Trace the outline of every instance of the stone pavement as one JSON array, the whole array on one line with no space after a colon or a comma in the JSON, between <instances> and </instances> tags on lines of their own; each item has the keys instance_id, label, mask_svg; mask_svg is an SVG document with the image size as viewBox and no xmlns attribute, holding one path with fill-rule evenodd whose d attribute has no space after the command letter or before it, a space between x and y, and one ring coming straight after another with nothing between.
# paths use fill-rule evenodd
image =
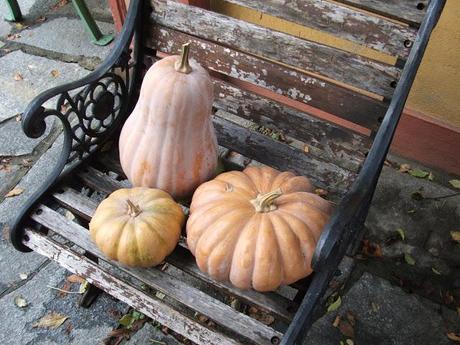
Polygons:
<instances>
[{"instance_id":1,"label":"stone pavement","mask_svg":"<svg viewBox=\"0 0 460 345\"><path fill-rule=\"evenodd\" d=\"M106 339L110 335L123 335L123 329L116 330L123 315L132 313L128 306L104 294L90 309L76 308L81 282L73 275L37 254L22 254L13 250L7 239L6 223L52 167L61 144L60 128L50 120L45 135L37 140L28 139L22 132L19 121L22 112L30 100L40 92L51 87L87 75L107 54L112 47L98 47L91 44L71 5L65 0L20 0L26 21L18 25L0 21L0 217L3 229L0 249L0 344L89 344L112 343ZM315 324L307 338L306 344L373 344L422 345L455 344L455 334L460 332L460 245L452 239L450 231L460 231L460 195L447 182L451 178L442 172L433 171L434 180L414 177L398 170L403 160L390 156L388 164L384 168L366 224L368 229L362 250L348 264L349 278L331 299L334 303ZM138 323L126 344L180 344L180 340L162 332L160 326L144 320ZM105 33L114 31L105 1L89 0L88 4ZM39 322L43 317L51 315L64 322L54 329L40 327ZM15 197L5 198L6 194L15 187L23 188L23 193ZM5 12L4 2L0 2L0 14ZM65 294L55 288L74 292Z\"/></svg>"}]
</instances>

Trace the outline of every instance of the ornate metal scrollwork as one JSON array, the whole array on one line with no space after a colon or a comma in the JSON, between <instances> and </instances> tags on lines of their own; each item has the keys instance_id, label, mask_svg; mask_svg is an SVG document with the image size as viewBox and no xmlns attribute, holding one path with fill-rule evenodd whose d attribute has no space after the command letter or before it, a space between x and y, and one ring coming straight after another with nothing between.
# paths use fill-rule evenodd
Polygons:
<instances>
[{"instance_id":1,"label":"ornate metal scrollwork","mask_svg":"<svg viewBox=\"0 0 460 345\"><path fill-rule=\"evenodd\" d=\"M68 171L74 168L96 151L110 138L111 134L117 131L128 115L134 99L137 71L141 32L140 13L142 0L132 0L130 6L124 27L116 41L114 49L102 64L93 72L81 79L46 91L39 95L32 101L24 112L22 124L24 133L30 137L36 138L45 134L46 126L45 118L52 116L57 117L63 125L64 143L57 163L52 172L34 194L30 198L10 227L10 239L15 248L21 251L31 251L22 243L24 232L24 220L32 207L34 207L38 200L50 187L56 183L59 177L64 170ZM43 104L58 99L52 108L45 108Z\"/></svg>"}]
</instances>

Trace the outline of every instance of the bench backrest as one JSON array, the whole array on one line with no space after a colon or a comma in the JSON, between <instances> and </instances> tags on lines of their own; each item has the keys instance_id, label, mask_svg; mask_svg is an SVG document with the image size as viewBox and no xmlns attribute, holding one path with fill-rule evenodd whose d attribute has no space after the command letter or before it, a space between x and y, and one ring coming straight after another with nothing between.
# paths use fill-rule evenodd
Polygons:
<instances>
[{"instance_id":1,"label":"bench backrest","mask_svg":"<svg viewBox=\"0 0 460 345\"><path fill-rule=\"evenodd\" d=\"M308 114L304 114L273 100L279 95L351 122L372 131L377 129L389 103L427 7L427 0L341 0L332 2L321 0L227 0L227 2L241 6L337 37L352 43L356 49L348 51L291 35L198 7L171 0L150 0L152 11L145 20L148 24L145 30L145 45L155 53L178 54L182 44L188 41L192 41L192 56L211 71L216 78L216 106L254 122L278 128L291 137L306 142L314 148L307 153L346 169L356 171L354 164L359 165L369 144L366 138L350 134L333 125L313 120ZM362 50L355 47L381 52L392 58L393 64L382 62L359 54ZM245 83L267 90L272 99L267 101L267 93L262 96L244 87ZM332 140L337 139L336 146L329 144L322 146L325 136ZM238 134L239 139L248 141L248 135ZM332 174L330 178L347 178ZM287 165L290 169L299 170L295 167Z\"/></svg>"}]
</instances>

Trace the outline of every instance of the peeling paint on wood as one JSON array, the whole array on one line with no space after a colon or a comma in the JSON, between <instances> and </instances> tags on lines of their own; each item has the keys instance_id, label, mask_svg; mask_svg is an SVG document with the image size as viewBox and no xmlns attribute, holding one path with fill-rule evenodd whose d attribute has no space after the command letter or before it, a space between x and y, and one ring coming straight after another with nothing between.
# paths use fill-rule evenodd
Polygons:
<instances>
[{"instance_id":1,"label":"peeling paint on wood","mask_svg":"<svg viewBox=\"0 0 460 345\"><path fill-rule=\"evenodd\" d=\"M309 153L315 156L338 165L346 169L357 171L371 145L371 140L367 137L357 134L333 124L313 117L289 107L235 87L222 81L215 81L215 107L222 110L250 120L266 127L281 131L286 135L299 140L309 147Z\"/></svg>"},{"instance_id":2,"label":"peeling paint on wood","mask_svg":"<svg viewBox=\"0 0 460 345\"><path fill-rule=\"evenodd\" d=\"M404 58L408 56L410 49L404 46L404 40L414 41L417 30L380 17L364 13L339 4L321 0L290 0L286 1L272 0L225 0L231 3L250 8L260 12L275 16L288 21L294 22L303 26L329 33L339 37L391 55L395 55Z\"/></svg>"},{"instance_id":3,"label":"peeling paint on wood","mask_svg":"<svg viewBox=\"0 0 460 345\"><path fill-rule=\"evenodd\" d=\"M99 266L84 256L72 252L63 246L54 242L46 237L27 228L26 233L28 240L24 243L34 251L55 261L60 265L73 273L83 277L92 284L97 286L114 297L130 305L141 312L164 325L174 331L190 339L195 343L204 345L215 344L235 345L240 343L222 334L212 331L193 320L183 315L169 306L161 302L156 300L122 280L115 277Z\"/></svg>"},{"instance_id":4,"label":"peeling paint on wood","mask_svg":"<svg viewBox=\"0 0 460 345\"><path fill-rule=\"evenodd\" d=\"M411 24L416 25L420 24L424 17L430 0L335 0L343 3L388 17L394 19Z\"/></svg>"},{"instance_id":5,"label":"peeling paint on wood","mask_svg":"<svg viewBox=\"0 0 460 345\"><path fill-rule=\"evenodd\" d=\"M187 6L170 0L150 0L154 10L151 15L152 22L174 29L252 54L263 57L302 69L307 70L379 95L390 97L394 90L391 86L391 82L398 79L400 75L400 69L392 66L321 44L305 40L223 15L191 6Z\"/></svg>"},{"instance_id":6,"label":"peeling paint on wood","mask_svg":"<svg viewBox=\"0 0 460 345\"><path fill-rule=\"evenodd\" d=\"M211 70L249 82L277 93L307 104L366 127L374 129L379 125L377 119L385 114L387 107L384 103L336 85L308 75L304 73L231 49L216 44L202 39L163 27L156 26L150 28L146 41L147 46L169 54L176 54L181 48L182 43L191 41L192 49L191 57Z\"/></svg>"}]
</instances>

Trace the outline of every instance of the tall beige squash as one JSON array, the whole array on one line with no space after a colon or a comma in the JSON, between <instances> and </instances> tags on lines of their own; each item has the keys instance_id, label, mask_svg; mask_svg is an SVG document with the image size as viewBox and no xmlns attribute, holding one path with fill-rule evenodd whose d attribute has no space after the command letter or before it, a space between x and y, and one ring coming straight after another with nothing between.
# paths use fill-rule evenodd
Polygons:
<instances>
[{"instance_id":1,"label":"tall beige squash","mask_svg":"<svg viewBox=\"0 0 460 345\"><path fill-rule=\"evenodd\" d=\"M213 98L213 87L211 79L206 70L197 63L188 59L189 51L189 44L184 44L181 56L171 56L158 61L149 69L144 78L138 103L124 125L119 142L121 166L131 183L135 186L158 188L166 191L176 198L181 198L191 195L200 184L213 177L217 164L217 141L211 118L211 113Z\"/></svg>"}]
</instances>

